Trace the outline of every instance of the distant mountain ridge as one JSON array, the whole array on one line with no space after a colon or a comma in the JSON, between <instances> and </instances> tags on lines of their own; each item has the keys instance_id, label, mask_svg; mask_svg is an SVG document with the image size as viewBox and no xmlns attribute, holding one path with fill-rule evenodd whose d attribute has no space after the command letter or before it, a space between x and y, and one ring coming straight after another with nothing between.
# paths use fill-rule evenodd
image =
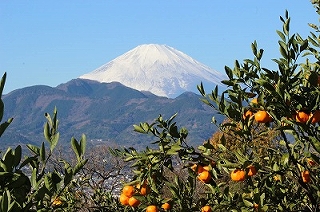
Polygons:
<instances>
[{"instance_id":1,"label":"distant mountain ridge","mask_svg":"<svg viewBox=\"0 0 320 212\"><path fill-rule=\"evenodd\" d=\"M118 82L104 83L83 79L75 79L56 87L42 86L33 86L20 89L13 91L2 97L5 104L5 118L14 117L13 122L6 131L3 137L0 138L1 145L12 145L16 143L24 143L26 142L37 143L44 141L43 136L43 126L45 122L44 113L47 112L51 114L55 106L58 108L58 117L60 121L59 132L60 130L62 143L70 142L71 136L79 137L83 133L87 134L88 140L96 140L109 141L120 145L133 146L144 146L150 144L151 137L134 132L132 125L142 122L151 122L161 114L166 118L168 118L177 112L178 114L176 121L180 127L185 126L189 131L189 142L195 145L200 144L205 140L209 138L215 130L215 126L211 123L211 117L215 114L213 110L199 100L200 96L193 93L187 92L173 99L154 95L147 92L142 92L125 86Z\"/></svg>"},{"instance_id":2,"label":"distant mountain ridge","mask_svg":"<svg viewBox=\"0 0 320 212\"><path fill-rule=\"evenodd\" d=\"M203 82L204 86L211 88L217 85L222 85L221 81L225 78L223 74L197 61L184 53L166 45L152 44L143 44L129 51L89 73L83 75L78 78L94 80L100 82L119 82L128 87L141 91L148 91L156 95L174 98L187 91L197 92L196 86L202 82Z\"/></svg>"}]
</instances>

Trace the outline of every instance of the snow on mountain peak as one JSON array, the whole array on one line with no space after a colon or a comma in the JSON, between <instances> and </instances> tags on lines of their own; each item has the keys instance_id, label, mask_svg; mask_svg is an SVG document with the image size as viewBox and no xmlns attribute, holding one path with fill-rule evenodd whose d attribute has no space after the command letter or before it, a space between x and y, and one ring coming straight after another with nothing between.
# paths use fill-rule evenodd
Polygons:
<instances>
[{"instance_id":1,"label":"snow on mountain peak","mask_svg":"<svg viewBox=\"0 0 320 212\"><path fill-rule=\"evenodd\" d=\"M200 63L184 53L166 45L152 44L143 44L145 45L140 45L98 68L90 73L80 76L80 78L93 80L101 82L119 82L128 87L142 91L149 91L159 96L165 96L171 98L173 98L181 94L186 91L198 92L196 87L202 82L206 87L211 86L207 89L213 89L215 85L221 85L221 80L225 78L223 74L212 69L205 65Z\"/></svg>"}]
</instances>

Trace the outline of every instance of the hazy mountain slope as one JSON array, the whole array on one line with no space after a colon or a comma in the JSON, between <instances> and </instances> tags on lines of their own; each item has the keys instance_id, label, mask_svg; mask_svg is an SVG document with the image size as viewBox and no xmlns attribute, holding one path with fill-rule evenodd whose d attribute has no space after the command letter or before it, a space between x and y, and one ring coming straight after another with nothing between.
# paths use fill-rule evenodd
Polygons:
<instances>
[{"instance_id":1,"label":"hazy mountain slope","mask_svg":"<svg viewBox=\"0 0 320 212\"><path fill-rule=\"evenodd\" d=\"M190 131L190 135L189 139L192 144L198 144L211 136L215 129L210 122L214 113L212 109L205 105L199 100L199 96L193 93L185 93L174 99L152 95L149 93L145 93L126 87L119 83L101 83L94 81L79 79L75 79L54 88L46 86L34 86L21 89L11 92L3 97L5 105L5 118L14 117L14 121L9 127L5 136L1 139L3 143L35 142L39 143L43 141L43 127L45 120L44 113L48 111L51 115L55 105L58 109L58 117L60 121L60 126L61 140L65 143L70 141L71 136L79 137L83 133L87 134L88 140L101 139L105 141L113 142L123 145L147 145L150 141L150 137L133 132L132 125L147 121L151 122L161 114L168 118L178 111L177 121L178 125L187 127Z\"/></svg>"},{"instance_id":2,"label":"hazy mountain slope","mask_svg":"<svg viewBox=\"0 0 320 212\"><path fill-rule=\"evenodd\" d=\"M222 74L199 62L184 53L166 45L151 44L147 45L141 45L129 51L89 73L81 76L79 78L94 80L101 82L119 82L126 86L142 91L149 91L159 96L164 96L172 98L176 97L186 91L191 91L197 93L196 86L202 82L203 82L206 87L211 88L215 85L221 85L221 81L224 77Z\"/></svg>"}]
</instances>

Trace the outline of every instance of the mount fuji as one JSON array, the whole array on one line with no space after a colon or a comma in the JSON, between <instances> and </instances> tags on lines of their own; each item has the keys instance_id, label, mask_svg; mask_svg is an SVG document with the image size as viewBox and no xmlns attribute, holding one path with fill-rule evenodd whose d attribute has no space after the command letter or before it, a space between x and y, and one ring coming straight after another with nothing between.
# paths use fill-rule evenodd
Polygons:
<instances>
[{"instance_id":1,"label":"mount fuji","mask_svg":"<svg viewBox=\"0 0 320 212\"><path fill-rule=\"evenodd\" d=\"M205 88L209 89L213 89L215 85L221 86L221 80L225 79L224 75L197 61L184 53L166 45L150 44L143 44L129 51L89 73L83 75L78 78L93 80L100 82L119 82L128 87L141 91L148 91L158 96L163 96L171 98L174 98L187 91L198 93L197 86L202 82Z\"/></svg>"}]
</instances>

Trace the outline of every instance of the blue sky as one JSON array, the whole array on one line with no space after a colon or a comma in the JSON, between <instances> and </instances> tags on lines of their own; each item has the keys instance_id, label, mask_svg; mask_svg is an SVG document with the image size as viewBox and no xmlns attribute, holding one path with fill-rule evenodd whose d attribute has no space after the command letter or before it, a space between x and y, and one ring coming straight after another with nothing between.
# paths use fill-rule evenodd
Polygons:
<instances>
[{"instance_id":1,"label":"blue sky","mask_svg":"<svg viewBox=\"0 0 320 212\"><path fill-rule=\"evenodd\" d=\"M265 49L263 65L269 68L276 68L271 59L279 56L276 30L282 27L279 17L287 9L291 17L291 32L300 34L305 38L310 30L307 23L318 23L318 16L309 0L272 0L267 1L247 0L243 1L233 0L228 1L222 0L189 1L184 0L166 1L143 0L135 1L88 0L68 1L63 0L47 1L2 0L0 6L0 74L7 72L8 76L6 84L5 93L20 88L33 85L43 85L56 86L78 77L95 69L138 45L151 43L166 44L183 52L216 70L224 72L224 65L233 66L235 59L241 60L252 57L250 44L256 39L259 47Z\"/></svg>"}]
</instances>

